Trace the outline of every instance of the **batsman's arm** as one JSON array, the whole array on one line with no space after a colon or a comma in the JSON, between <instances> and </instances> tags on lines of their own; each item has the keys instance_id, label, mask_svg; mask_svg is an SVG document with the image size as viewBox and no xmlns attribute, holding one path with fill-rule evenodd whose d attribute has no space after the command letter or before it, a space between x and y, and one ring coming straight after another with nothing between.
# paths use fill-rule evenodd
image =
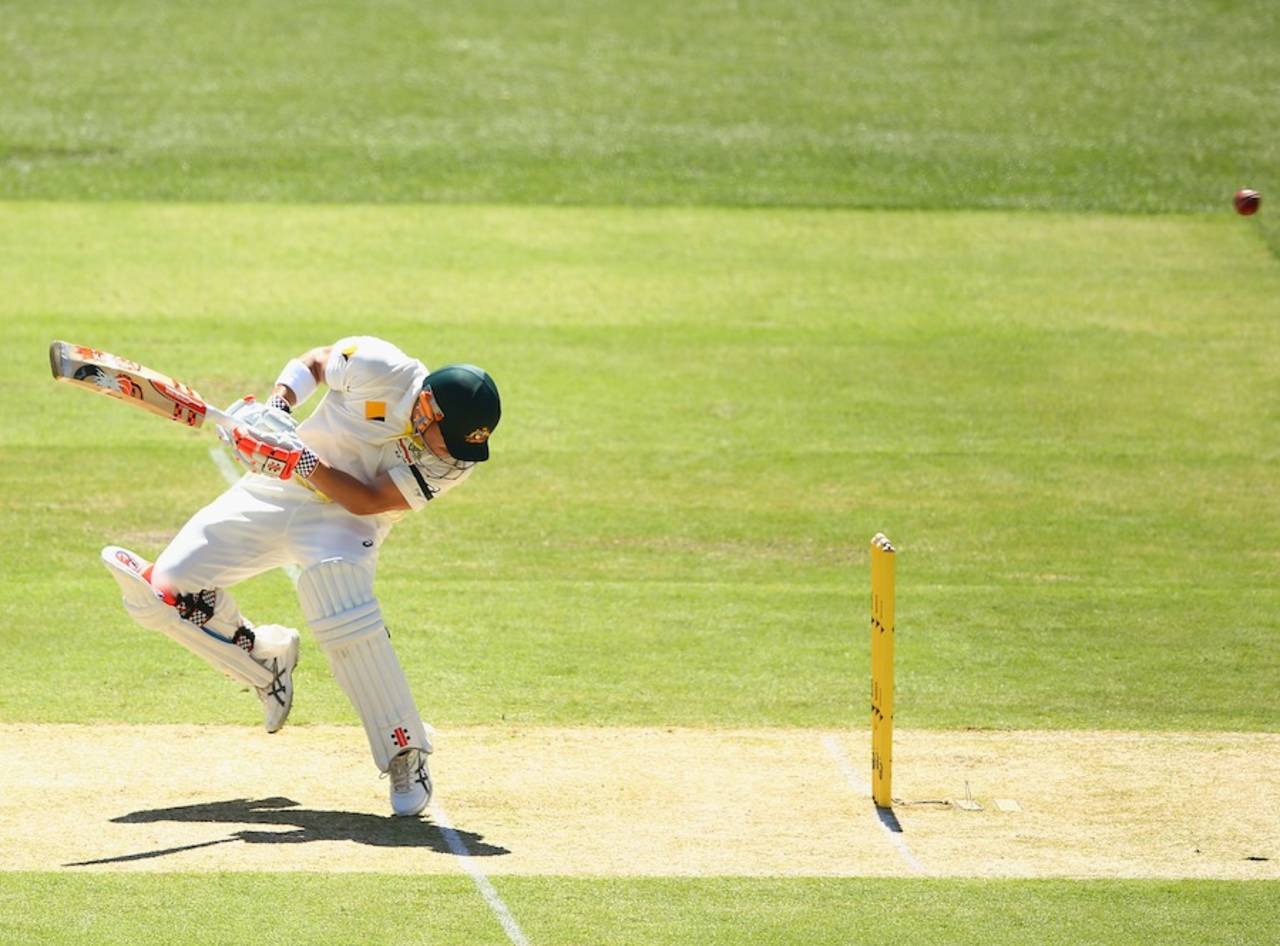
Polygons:
<instances>
[{"instance_id":1,"label":"batsman's arm","mask_svg":"<svg viewBox=\"0 0 1280 946\"><path fill-rule=\"evenodd\" d=\"M276 382L271 396L282 398L290 408L306 401L309 397L324 380L325 366L331 354L332 346L324 346L315 348L292 360L285 366Z\"/></svg>"},{"instance_id":2,"label":"batsman's arm","mask_svg":"<svg viewBox=\"0 0 1280 946\"><path fill-rule=\"evenodd\" d=\"M299 439L292 429L270 429L264 425L243 427L238 425L232 427L226 438L233 444L238 460L252 472L283 480L298 476L352 513L358 515L370 515L412 507L389 473L381 474L369 483L327 465Z\"/></svg>"},{"instance_id":3,"label":"batsman's arm","mask_svg":"<svg viewBox=\"0 0 1280 946\"><path fill-rule=\"evenodd\" d=\"M368 515L397 510L406 510L411 508L403 493L388 474L384 473L375 478L372 483L367 483L316 460L315 468L307 477L309 483L355 515ZM299 468L300 474L304 468L301 464Z\"/></svg>"}]
</instances>

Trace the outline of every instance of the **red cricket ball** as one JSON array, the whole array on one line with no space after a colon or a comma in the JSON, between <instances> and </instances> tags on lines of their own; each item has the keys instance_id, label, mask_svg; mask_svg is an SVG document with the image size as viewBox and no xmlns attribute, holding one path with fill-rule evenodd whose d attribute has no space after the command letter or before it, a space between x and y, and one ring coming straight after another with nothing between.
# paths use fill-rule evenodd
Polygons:
<instances>
[{"instance_id":1,"label":"red cricket ball","mask_svg":"<svg viewBox=\"0 0 1280 946\"><path fill-rule=\"evenodd\" d=\"M1251 215L1257 212L1261 203L1261 194L1255 190L1249 189L1241 189L1234 194L1234 205L1237 212L1242 215Z\"/></svg>"}]
</instances>

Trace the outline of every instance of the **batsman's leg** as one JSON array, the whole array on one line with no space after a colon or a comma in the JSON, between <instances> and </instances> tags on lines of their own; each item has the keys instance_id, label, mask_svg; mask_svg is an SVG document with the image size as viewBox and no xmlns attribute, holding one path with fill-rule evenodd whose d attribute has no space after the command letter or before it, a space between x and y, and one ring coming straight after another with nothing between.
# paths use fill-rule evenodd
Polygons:
<instances>
[{"instance_id":1,"label":"batsman's leg","mask_svg":"<svg viewBox=\"0 0 1280 946\"><path fill-rule=\"evenodd\" d=\"M244 619L230 594L223 590L206 589L176 593L152 586L152 564L127 549L110 545L102 550L102 560L122 589L125 609L138 624L165 634L237 682L254 687L264 707L264 723L269 733L281 729L291 708L294 689L291 675L299 657L299 632L279 625L254 626Z\"/></svg>"},{"instance_id":2,"label":"batsman's leg","mask_svg":"<svg viewBox=\"0 0 1280 946\"><path fill-rule=\"evenodd\" d=\"M372 570L339 558L330 558L304 569L298 581L298 592L303 612L331 666L335 677L361 717L376 766L391 777L390 801L395 815L418 815L430 801L432 786L426 759L432 748L430 740L391 642L374 593Z\"/></svg>"}]
</instances>

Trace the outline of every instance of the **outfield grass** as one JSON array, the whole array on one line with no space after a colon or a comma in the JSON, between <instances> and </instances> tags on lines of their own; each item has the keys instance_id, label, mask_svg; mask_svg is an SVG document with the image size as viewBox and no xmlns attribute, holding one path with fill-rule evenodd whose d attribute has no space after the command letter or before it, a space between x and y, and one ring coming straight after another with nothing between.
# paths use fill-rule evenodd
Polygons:
<instances>
[{"instance_id":1,"label":"outfield grass","mask_svg":"<svg viewBox=\"0 0 1280 946\"><path fill-rule=\"evenodd\" d=\"M1280 14L1274 5L1218 0L1097 0L1085 5L1038 0L992 0L979 4L847 2L563 2L441 3L240 0L218 3L137 0L109 5L79 0L41 5L0 3L0 194L6 198L298 201L702 204L1179 211L1227 210L1234 189L1280 183L1280 81L1276 68Z\"/></svg>"},{"instance_id":2,"label":"outfield grass","mask_svg":"<svg viewBox=\"0 0 1280 946\"><path fill-rule=\"evenodd\" d=\"M412 679L434 721L848 726L865 723L866 539L883 528L900 543L900 723L904 726L1275 730L1278 721L1267 695L1277 678L1275 550L1280 544L1275 465L1279 269L1249 226L1211 219L704 210L391 209L21 204L0 215L0 279L14 290L1 304L18 358L3 403L4 599L27 603L0 616L15 672L0 701L3 720L241 721L247 708L214 676L128 624L95 560L98 547L117 540L154 555L184 518L224 487L205 438L48 381L43 349L55 335L115 348L186 378L219 402L266 388L286 357L357 328L388 336L430 361L467 358L487 364L503 386L507 410L491 463L467 489L401 524L383 554L379 591ZM352 712L313 652L303 667L297 722L350 721ZM278 573L244 587L249 613L299 623L289 583Z\"/></svg>"},{"instance_id":3,"label":"outfield grass","mask_svg":"<svg viewBox=\"0 0 1280 946\"><path fill-rule=\"evenodd\" d=\"M515 877L498 880L497 889L531 943L548 946L699 943L708 946L835 946L839 944L889 942L906 946L990 946L1246 946L1271 941L1276 933L1274 884L1242 882L896 881L849 879L789 879L607 880ZM144 940L154 946L213 946L251 941L266 946L395 943L404 946L506 946L509 940L465 878L357 874L95 875L0 874L0 935L10 942L38 942L45 946L124 946ZM56 904L56 909L24 910L24 903Z\"/></svg>"}]
</instances>

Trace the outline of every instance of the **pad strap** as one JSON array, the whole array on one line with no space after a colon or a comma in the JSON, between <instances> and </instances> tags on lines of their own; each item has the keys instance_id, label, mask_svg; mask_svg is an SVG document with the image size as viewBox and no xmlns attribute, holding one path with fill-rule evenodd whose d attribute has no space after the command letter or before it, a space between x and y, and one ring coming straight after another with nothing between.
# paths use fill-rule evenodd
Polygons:
<instances>
[{"instance_id":1,"label":"pad strap","mask_svg":"<svg viewBox=\"0 0 1280 946\"><path fill-rule=\"evenodd\" d=\"M236 637L235 628L227 625L226 614L236 609L224 592L209 592L183 597L189 617L184 619L177 608L178 598L172 597L173 604L168 603L154 590L147 577L150 563L126 549L109 546L102 551L102 560L122 589L125 608L132 618L142 626L161 632L238 682L260 689L269 688L273 682L273 673L246 651L244 644L252 645L253 638Z\"/></svg>"}]
</instances>

